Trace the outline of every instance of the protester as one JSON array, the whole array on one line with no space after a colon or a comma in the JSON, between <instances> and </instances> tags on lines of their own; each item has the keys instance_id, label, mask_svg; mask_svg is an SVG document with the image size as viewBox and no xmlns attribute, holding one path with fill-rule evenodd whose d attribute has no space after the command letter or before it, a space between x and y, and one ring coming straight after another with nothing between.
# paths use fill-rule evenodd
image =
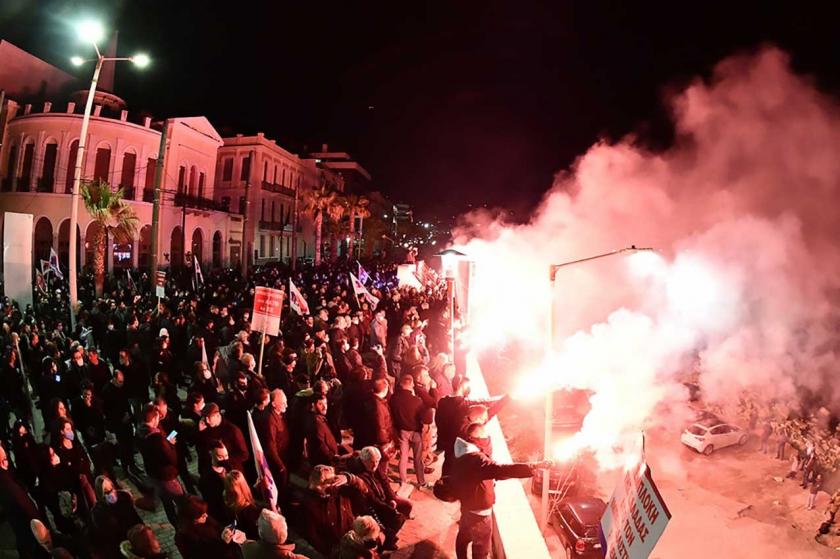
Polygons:
<instances>
[{"instance_id":1,"label":"protester","mask_svg":"<svg viewBox=\"0 0 840 559\"><path fill-rule=\"evenodd\" d=\"M127 536L129 529L142 521L135 507L131 494L125 491L118 491L111 480L106 476L100 476L96 478L95 487L97 500L91 512L91 527L92 542L103 558L120 558L120 546Z\"/></svg>"},{"instance_id":2,"label":"protester","mask_svg":"<svg viewBox=\"0 0 840 559\"><path fill-rule=\"evenodd\" d=\"M258 538L257 527L257 522L262 507L257 506L249 486L242 472L233 469L225 476L223 496L228 513L228 518L232 519L238 529L244 532L248 538L254 539Z\"/></svg>"},{"instance_id":3,"label":"protester","mask_svg":"<svg viewBox=\"0 0 840 559\"><path fill-rule=\"evenodd\" d=\"M381 533L379 525L373 517L369 516L360 516L353 520L353 528L344 535L341 540L336 555L336 559L378 559L380 556L377 550L381 543Z\"/></svg>"},{"instance_id":4,"label":"protester","mask_svg":"<svg viewBox=\"0 0 840 559\"><path fill-rule=\"evenodd\" d=\"M175 438L167 437L159 428L160 415L153 404L148 404L143 412L143 422L137 429L138 442L146 471L162 503L168 519L174 525L176 521L176 501L186 493L179 477L177 452L175 446Z\"/></svg>"},{"instance_id":5,"label":"protester","mask_svg":"<svg viewBox=\"0 0 840 559\"><path fill-rule=\"evenodd\" d=\"M257 522L258 534L258 539L246 541L241 548L244 559L305 559L305 555L294 554L295 544L287 543L288 529L285 518L280 514L267 509L263 509Z\"/></svg>"}]
</instances>

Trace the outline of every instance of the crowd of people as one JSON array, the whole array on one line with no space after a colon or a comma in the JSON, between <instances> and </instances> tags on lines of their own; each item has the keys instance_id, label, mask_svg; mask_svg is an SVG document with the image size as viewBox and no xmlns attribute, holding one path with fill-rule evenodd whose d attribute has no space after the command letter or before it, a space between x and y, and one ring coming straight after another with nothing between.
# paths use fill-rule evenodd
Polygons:
<instances>
[{"instance_id":1,"label":"crowd of people","mask_svg":"<svg viewBox=\"0 0 840 559\"><path fill-rule=\"evenodd\" d=\"M376 557L398 548L401 526L414 516L406 487L413 480L417 491L431 490L432 464L444 453L443 472L458 478L463 515L456 554L465 558L469 542L475 558L487 557L493 478L530 476L537 465L496 465L482 426L507 399L469 400L469 378L457 372L450 355L445 284L429 281L422 289L398 287L395 266L371 263L369 287L377 300L354 296L346 264L291 271L279 266L260 266L243 279L235 269L217 270L198 283L190 270L175 271L167 278L166 295L159 303L144 273L109 278L104 296L94 298L91 278L84 278L75 327L71 329L62 280L53 276L33 307L21 309L12 301L2 300L0 435L0 505L13 530L20 557L166 557L151 527L144 524L137 510L163 507L182 557L298 558L288 538L288 525L322 556L345 559ZM300 315L284 305L280 335L270 337L250 329L255 286L268 286L288 291L290 278L304 295L312 314ZM250 434L251 423L264 453L266 469L260 469ZM131 496L131 484L143 497Z\"/></svg>"}]
</instances>

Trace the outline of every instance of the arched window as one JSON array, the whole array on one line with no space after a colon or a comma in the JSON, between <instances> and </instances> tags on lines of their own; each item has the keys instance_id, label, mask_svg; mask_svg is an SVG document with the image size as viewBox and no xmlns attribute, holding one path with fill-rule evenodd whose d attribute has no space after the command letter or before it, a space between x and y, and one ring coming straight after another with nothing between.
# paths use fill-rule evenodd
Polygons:
<instances>
[{"instance_id":1,"label":"arched window","mask_svg":"<svg viewBox=\"0 0 840 559\"><path fill-rule=\"evenodd\" d=\"M109 182L109 177L111 153L110 147L106 147L97 148L96 152L93 179L98 180Z\"/></svg>"},{"instance_id":2,"label":"arched window","mask_svg":"<svg viewBox=\"0 0 840 559\"><path fill-rule=\"evenodd\" d=\"M72 193L74 176L77 159L79 140L74 140L70 145L68 157L68 163L65 180L65 193Z\"/></svg>"},{"instance_id":3,"label":"arched window","mask_svg":"<svg viewBox=\"0 0 840 559\"><path fill-rule=\"evenodd\" d=\"M190 167L189 185L189 189L188 193L190 197L195 197L196 195L197 175L197 171L195 166Z\"/></svg>"},{"instance_id":4,"label":"arched window","mask_svg":"<svg viewBox=\"0 0 840 559\"><path fill-rule=\"evenodd\" d=\"M202 232L200 228L196 228L193 233L192 237L192 241L191 250L193 255L197 258L199 262L203 262L203 236Z\"/></svg>"},{"instance_id":5,"label":"arched window","mask_svg":"<svg viewBox=\"0 0 840 559\"><path fill-rule=\"evenodd\" d=\"M222 234L220 231L216 231L213 236L212 253L212 259L213 267L217 268L221 267L222 263Z\"/></svg>"},{"instance_id":6,"label":"arched window","mask_svg":"<svg viewBox=\"0 0 840 559\"><path fill-rule=\"evenodd\" d=\"M51 250L53 241L53 230L52 225L49 219L45 217L41 217L37 222L34 229L34 241L33 246L34 250L35 262L38 265L40 260L49 260Z\"/></svg>"},{"instance_id":7,"label":"arched window","mask_svg":"<svg viewBox=\"0 0 840 559\"><path fill-rule=\"evenodd\" d=\"M200 198L204 198L205 196L205 174L206 173L202 172L199 174L198 187L198 197Z\"/></svg>"},{"instance_id":8,"label":"arched window","mask_svg":"<svg viewBox=\"0 0 840 559\"><path fill-rule=\"evenodd\" d=\"M18 145L12 145L9 150L9 156L7 166L8 171L2 185L2 190L6 192L11 191L13 182L16 175L17 167L17 163Z\"/></svg>"},{"instance_id":9,"label":"arched window","mask_svg":"<svg viewBox=\"0 0 840 559\"><path fill-rule=\"evenodd\" d=\"M50 142L45 146L44 157L44 162L41 177L38 182L38 191L43 192L51 192L54 190L55 176L55 171L57 158L58 144L55 142Z\"/></svg>"},{"instance_id":10,"label":"arched window","mask_svg":"<svg viewBox=\"0 0 840 559\"><path fill-rule=\"evenodd\" d=\"M151 251L151 225L145 225L140 229L138 247L138 266L141 270L146 268L150 265Z\"/></svg>"},{"instance_id":11,"label":"arched window","mask_svg":"<svg viewBox=\"0 0 840 559\"><path fill-rule=\"evenodd\" d=\"M172 231L170 238L170 244L169 261L170 265L173 269L182 268L184 261L183 240L183 235L180 226L176 226Z\"/></svg>"},{"instance_id":12,"label":"arched window","mask_svg":"<svg viewBox=\"0 0 840 559\"><path fill-rule=\"evenodd\" d=\"M18 184L17 191L29 191L33 168L34 154L34 143L30 142L25 145L23 159L21 167L21 175Z\"/></svg>"},{"instance_id":13,"label":"arched window","mask_svg":"<svg viewBox=\"0 0 840 559\"><path fill-rule=\"evenodd\" d=\"M134 199L134 183L136 168L136 154L130 151L124 153L120 178L119 186L124 189L124 197L127 199Z\"/></svg>"}]
</instances>

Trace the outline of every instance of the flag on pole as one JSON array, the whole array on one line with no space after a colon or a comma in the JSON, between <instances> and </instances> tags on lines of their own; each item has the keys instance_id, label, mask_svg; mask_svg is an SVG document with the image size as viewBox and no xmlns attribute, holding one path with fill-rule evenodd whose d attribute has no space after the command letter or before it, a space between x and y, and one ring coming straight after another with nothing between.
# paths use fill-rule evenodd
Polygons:
<instances>
[{"instance_id":1,"label":"flag on pole","mask_svg":"<svg viewBox=\"0 0 840 559\"><path fill-rule=\"evenodd\" d=\"M40 260L41 270L42 276L45 277L49 274L52 270L50 266L50 262L46 260Z\"/></svg>"},{"instance_id":2,"label":"flag on pole","mask_svg":"<svg viewBox=\"0 0 840 559\"><path fill-rule=\"evenodd\" d=\"M371 294L358 278L351 273L349 274L354 293L357 299L361 296L368 302L371 307L375 309L378 305L379 299Z\"/></svg>"},{"instance_id":3,"label":"flag on pole","mask_svg":"<svg viewBox=\"0 0 840 559\"><path fill-rule=\"evenodd\" d=\"M42 272L36 269L35 271L36 277L36 286L38 290L45 294L47 293L47 289L45 281Z\"/></svg>"},{"instance_id":4,"label":"flag on pole","mask_svg":"<svg viewBox=\"0 0 840 559\"><path fill-rule=\"evenodd\" d=\"M272 476L263 450L253 422L252 414L249 410L247 413L248 423L248 429L252 448L254 455L255 464L258 477L258 483L260 483L267 489L269 496L269 501L272 510L276 512L277 508L276 506L278 495L278 490Z\"/></svg>"},{"instance_id":5,"label":"flag on pole","mask_svg":"<svg viewBox=\"0 0 840 559\"><path fill-rule=\"evenodd\" d=\"M201 347L202 353L201 357L202 359L202 363L210 368L210 364L207 355L206 348L206 344L202 342L202 349Z\"/></svg>"},{"instance_id":6,"label":"flag on pole","mask_svg":"<svg viewBox=\"0 0 840 559\"><path fill-rule=\"evenodd\" d=\"M363 285L366 285L370 279L369 275L364 269L360 263L358 263L358 270L359 276L358 274L359 279Z\"/></svg>"},{"instance_id":7,"label":"flag on pole","mask_svg":"<svg viewBox=\"0 0 840 559\"><path fill-rule=\"evenodd\" d=\"M201 269L201 267L196 255L193 254L194 267L195 281L196 288L203 287L204 283L203 275Z\"/></svg>"},{"instance_id":8,"label":"flag on pole","mask_svg":"<svg viewBox=\"0 0 840 559\"><path fill-rule=\"evenodd\" d=\"M126 269L127 280L130 288L132 291L136 291L136 286L135 282L134 282L129 269Z\"/></svg>"},{"instance_id":9,"label":"flag on pole","mask_svg":"<svg viewBox=\"0 0 840 559\"><path fill-rule=\"evenodd\" d=\"M51 246L50 250L49 265L57 277L64 280L64 277L60 269L58 256L54 249Z\"/></svg>"},{"instance_id":10,"label":"flag on pole","mask_svg":"<svg viewBox=\"0 0 840 559\"><path fill-rule=\"evenodd\" d=\"M291 279L289 281L290 287L289 300L290 308L298 314L302 316L310 314L310 310L307 302L298 289L293 283Z\"/></svg>"}]
</instances>

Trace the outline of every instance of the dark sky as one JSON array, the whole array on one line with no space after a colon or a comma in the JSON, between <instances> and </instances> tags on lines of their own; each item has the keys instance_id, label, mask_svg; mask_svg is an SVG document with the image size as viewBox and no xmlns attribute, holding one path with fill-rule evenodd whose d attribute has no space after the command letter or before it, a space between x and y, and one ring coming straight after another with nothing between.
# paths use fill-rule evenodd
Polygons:
<instances>
[{"instance_id":1,"label":"dark sky","mask_svg":"<svg viewBox=\"0 0 840 559\"><path fill-rule=\"evenodd\" d=\"M616 139L634 130L655 146L668 142L667 114L661 106L664 94L697 75L707 75L716 61L734 52L771 42L791 52L796 69L813 74L823 87L835 92L840 84L840 48L837 35L838 12L828 13L821 3L785 2L641 2L448 0L439 2L379 2L364 0L334 2L135 0L89 2L1 0L0 36L58 65L81 49L70 34L70 21L78 13L98 13L120 32L120 55L143 49L153 57L153 66L141 73L128 66L118 69L116 88L134 110L148 110L160 117L206 115L222 134L263 132L294 151L325 142L351 153L374 175L374 185L396 200L406 200L428 215L458 213L470 204L508 207L521 214L536 203L555 175L601 136Z\"/></svg>"}]
</instances>

